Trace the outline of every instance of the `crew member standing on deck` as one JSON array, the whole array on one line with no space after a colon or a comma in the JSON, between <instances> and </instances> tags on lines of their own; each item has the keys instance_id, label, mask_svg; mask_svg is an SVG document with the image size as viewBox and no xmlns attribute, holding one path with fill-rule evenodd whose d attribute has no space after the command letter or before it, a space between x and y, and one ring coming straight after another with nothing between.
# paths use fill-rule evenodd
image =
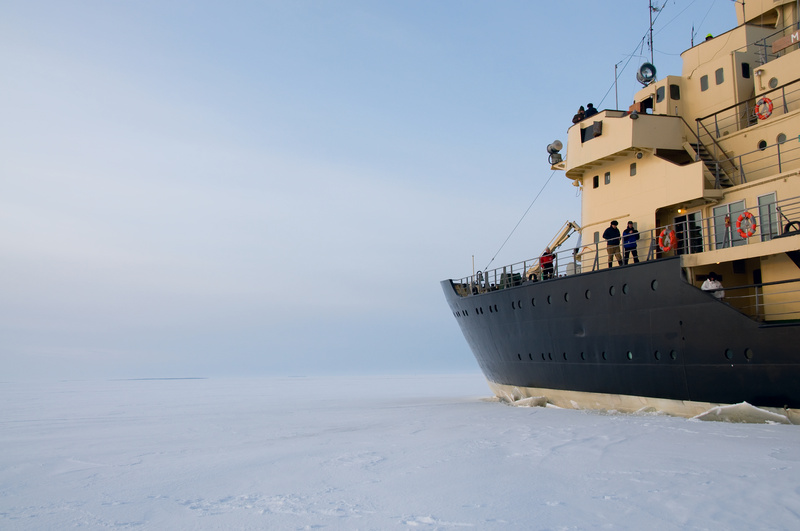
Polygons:
<instances>
[{"instance_id":1,"label":"crew member standing on deck","mask_svg":"<svg viewBox=\"0 0 800 531\"><path fill-rule=\"evenodd\" d=\"M633 258L633 263L639 263L637 247L637 242L639 239L639 232L635 229L632 221L628 221L627 227L623 232L622 240L623 242L623 261L627 266L629 257L631 254Z\"/></svg>"},{"instance_id":2,"label":"crew member standing on deck","mask_svg":"<svg viewBox=\"0 0 800 531\"><path fill-rule=\"evenodd\" d=\"M617 220L613 220L603 234L603 239L607 240L608 265L610 269L613 265L613 261L615 256L620 266L623 266L622 256L620 250L620 232L618 229L618 224Z\"/></svg>"},{"instance_id":3,"label":"crew member standing on deck","mask_svg":"<svg viewBox=\"0 0 800 531\"><path fill-rule=\"evenodd\" d=\"M544 252L541 256L539 260L542 270L542 279L545 280L553 277L554 265L554 256L549 247L546 247Z\"/></svg>"}]
</instances>

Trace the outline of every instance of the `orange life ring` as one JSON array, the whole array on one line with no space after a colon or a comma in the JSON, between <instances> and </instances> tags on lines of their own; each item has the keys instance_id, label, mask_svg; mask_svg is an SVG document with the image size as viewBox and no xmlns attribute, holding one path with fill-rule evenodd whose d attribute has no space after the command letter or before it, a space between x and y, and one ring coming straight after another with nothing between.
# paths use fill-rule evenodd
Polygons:
<instances>
[{"instance_id":1,"label":"orange life ring","mask_svg":"<svg viewBox=\"0 0 800 531\"><path fill-rule=\"evenodd\" d=\"M670 229L666 228L661 231L658 240L658 244L662 251L666 252L670 250L675 246L677 238L675 232Z\"/></svg>"},{"instance_id":2,"label":"orange life ring","mask_svg":"<svg viewBox=\"0 0 800 531\"><path fill-rule=\"evenodd\" d=\"M757 227L756 221L753 215L748 211L744 211L738 218L736 225L737 230L741 237L745 239L753 235ZM742 229L742 222L746 220L747 227Z\"/></svg>"},{"instance_id":3,"label":"orange life ring","mask_svg":"<svg viewBox=\"0 0 800 531\"><path fill-rule=\"evenodd\" d=\"M769 98L763 97L757 101L755 111L756 115L760 120L764 120L769 117L770 117L773 111L773 102ZM767 108L766 111L762 112L762 106L766 104Z\"/></svg>"}]
</instances>

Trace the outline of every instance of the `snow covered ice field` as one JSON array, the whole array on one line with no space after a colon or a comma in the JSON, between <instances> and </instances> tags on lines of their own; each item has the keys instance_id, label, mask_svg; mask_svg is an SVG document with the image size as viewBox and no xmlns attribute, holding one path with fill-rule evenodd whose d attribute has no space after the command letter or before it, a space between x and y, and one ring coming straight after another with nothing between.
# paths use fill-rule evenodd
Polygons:
<instances>
[{"instance_id":1,"label":"snow covered ice field","mask_svg":"<svg viewBox=\"0 0 800 531\"><path fill-rule=\"evenodd\" d=\"M491 400L483 377L476 375L451 376L212 379L0 383L0 529L132 528L141 529L684 529L800 529L800 426L736 424L696 421L657 415L616 415L549 408L511 407Z\"/></svg>"}]
</instances>

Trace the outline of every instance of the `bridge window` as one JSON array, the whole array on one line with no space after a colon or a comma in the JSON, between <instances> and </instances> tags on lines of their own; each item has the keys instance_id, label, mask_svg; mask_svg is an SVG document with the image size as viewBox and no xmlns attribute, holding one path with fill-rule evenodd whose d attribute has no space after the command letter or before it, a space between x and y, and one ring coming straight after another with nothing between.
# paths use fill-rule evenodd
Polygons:
<instances>
[{"instance_id":1,"label":"bridge window","mask_svg":"<svg viewBox=\"0 0 800 531\"><path fill-rule=\"evenodd\" d=\"M709 76L705 75L700 78L701 91L705 91L708 90L709 85L708 84L708 77Z\"/></svg>"},{"instance_id":2,"label":"bridge window","mask_svg":"<svg viewBox=\"0 0 800 531\"><path fill-rule=\"evenodd\" d=\"M670 87L670 98L673 100L680 100L680 86L676 84L671 84Z\"/></svg>"},{"instance_id":3,"label":"bridge window","mask_svg":"<svg viewBox=\"0 0 800 531\"><path fill-rule=\"evenodd\" d=\"M598 188L599 186L599 175L598 177L597 175L593 177L593 188Z\"/></svg>"},{"instance_id":4,"label":"bridge window","mask_svg":"<svg viewBox=\"0 0 800 531\"><path fill-rule=\"evenodd\" d=\"M664 100L666 91L665 92L665 87L661 86L663 87L658 87L656 93L656 102L658 103L663 101Z\"/></svg>"},{"instance_id":5,"label":"bridge window","mask_svg":"<svg viewBox=\"0 0 800 531\"><path fill-rule=\"evenodd\" d=\"M635 176L636 174L636 163L631 163L630 166L630 176Z\"/></svg>"},{"instance_id":6,"label":"bridge window","mask_svg":"<svg viewBox=\"0 0 800 531\"><path fill-rule=\"evenodd\" d=\"M610 172L606 172L604 177L605 179L605 183L606 185L610 184Z\"/></svg>"},{"instance_id":7,"label":"bridge window","mask_svg":"<svg viewBox=\"0 0 800 531\"><path fill-rule=\"evenodd\" d=\"M724 81L724 69L720 68L715 71L716 84L719 85L723 83Z\"/></svg>"}]
</instances>

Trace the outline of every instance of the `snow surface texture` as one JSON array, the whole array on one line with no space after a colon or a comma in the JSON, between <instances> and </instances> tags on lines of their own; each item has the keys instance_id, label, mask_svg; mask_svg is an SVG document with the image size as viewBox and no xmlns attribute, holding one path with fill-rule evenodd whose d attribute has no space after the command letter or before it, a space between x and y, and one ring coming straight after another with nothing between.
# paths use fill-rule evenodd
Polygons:
<instances>
[{"instance_id":1,"label":"snow surface texture","mask_svg":"<svg viewBox=\"0 0 800 531\"><path fill-rule=\"evenodd\" d=\"M511 407L491 399L481 375L428 377L147 380L0 384L0 529L132 528L137 529L686 529L800 529L800 427L706 422L651 414L615 415L553 408Z\"/></svg>"}]
</instances>

